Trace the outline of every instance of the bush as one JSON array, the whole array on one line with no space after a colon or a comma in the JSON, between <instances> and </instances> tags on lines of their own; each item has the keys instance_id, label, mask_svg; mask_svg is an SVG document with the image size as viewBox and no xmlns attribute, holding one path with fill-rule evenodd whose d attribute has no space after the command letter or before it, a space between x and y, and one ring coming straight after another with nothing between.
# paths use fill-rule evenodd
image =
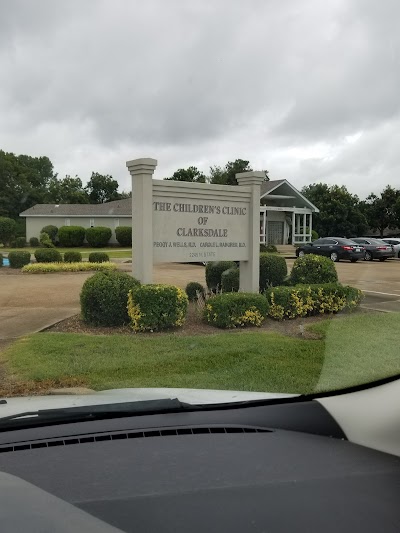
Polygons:
<instances>
[{"instance_id":1,"label":"bush","mask_svg":"<svg viewBox=\"0 0 400 533\"><path fill-rule=\"evenodd\" d=\"M29 252L23 251L14 251L16 252L11 252L8 254L9 264L11 268L21 268L25 265L29 264L31 255Z\"/></svg>"},{"instance_id":2,"label":"bush","mask_svg":"<svg viewBox=\"0 0 400 533\"><path fill-rule=\"evenodd\" d=\"M94 262L98 263L103 262L109 262L109 257L107 253L103 252L93 252L89 254L89 262Z\"/></svg>"},{"instance_id":3,"label":"bush","mask_svg":"<svg viewBox=\"0 0 400 533\"><path fill-rule=\"evenodd\" d=\"M103 227L99 226L100 227L92 227L86 229L86 239L89 245L93 247L103 247L107 245L111 237L112 233L111 229L107 227Z\"/></svg>"},{"instance_id":4,"label":"bush","mask_svg":"<svg viewBox=\"0 0 400 533\"><path fill-rule=\"evenodd\" d=\"M35 258L38 263L62 262L62 256L60 252L54 248L38 248L34 253Z\"/></svg>"},{"instance_id":5,"label":"bush","mask_svg":"<svg viewBox=\"0 0 400 533\"><path fill-rule=\"evenodd\" d=\"M41 233L47 233L47 234L50 238L54 245L57 239L58 229L59 228L53 225L48 225L44 227L43 227L41 231Z\"/></svg>"},{"instance_id":6,"label":"bush","mask_svg":"<svg viewBox=\"0 0 400 533\"><path fill-rule=\"evenodd\" d=\"M26 241L25 237L20 236L22 237L16 237L16 247L19 248L24 248L26 245Z\"/></svg>"},{"instance_id":7,"label":"bush","mask_svg":"<svg viewBox=\"0 0 400 533\"><path fill-rule=\"evenodd\" d=\"M204 298L205 294L205 289L200 283L196 282L189 282L186 286L185 291L190 302L195 301L197 301L198 297L199 294L203 296Z\"/></svg>"},{"instance_id":8,"label":"bush","mask_svg":"<svg viewBox=\"0 0 400 533\"><path fill-rule=\"evenodd\" d=\"M132 246L132 227L128 226L120 226L115 229L116 238L118 242L121 246Z\"/></svg>"},{"instance_id":9,"label":"bush","mask_svg":"<svg viewBox=\"0 0 400 533\"><path fill-rule=\"evenodd\" d=\"M188 303L188 298L185 292L181 289L175 286L169 285L142 285L136 289L129 292L128 301L128 312L133 330L137 332L142 331L149 331L162 330L183 325L186 315Z\"/></svg>"},{"instance_id":10,"label":"bush","mask_svg":"<svg viewBox=\"0 0 400 533\"><path fill-rule=\"evenodd\" d=\"M345 286L335 283L327 284L301 285L293 287L277 287L269 289L265 295L269 305L268 314L271 318L279 320L329 313L336 313L345 309L351 310L358 306L362 298L362 292L358 289L349 286Z\"/></svg>"},{"instance_id":11,"label":"bush","mask_svg":"<svg viewBox=\"0 0 400 533\"><path fill-rule=\"evenodd\" d=\"M308 254L295 260L290 277L292 285L301 284L332 283L338 282L338 278L335 265L333 261L326 257L313 254Z\"/></svg>"},{"instance_id":12,"label":"bush","mask_svg":"<svg viewBox=\"0 0 400 533\"><path fill-rule=\"evenodd\" d=\"M116 265L113 263L104 263L75 262L67 263L63 262L59 263L53 263L49 262L47 263L35 263L27 265L22 268L22 272L29 273L42 273L65 272L99 271L112 271L116 269Z\"/></svg>"},{"instance_id":13,"label":"bush","mask_svg":"<svg viewBox=\"0 0 400 533\"><path fill-rule=\"evenodd\" d=\"M66 251L64 254L64 261L70 263L82 262L82 254L78 251Z\"/></svg>"},{"instance_id":14,"label":"bush","mask_svg":"<svg viewBox=\"0 0 400 533\"><path fill-rule=\"evenodd\" d=\"M221 280L221 289L223 293L230 292L239 292L239 283L240 273L239 268L235 267L236 268L231 268L222 273Z\"/></svg>"},{"instance_id":15,"label":"bush","mask_svg":"<svg viewBox=\"0 0 400 533\"><path fill-rule=\"evenodd\" d=\"M268 309L268 303L265 297L261 295L252 293L225 293L212 297L207 302L204 311L204 319L209 324L221 328L234 328L240 326L261 326L267 315Z\"/></svg>"},{"instance_id":16,"label":"bush","mask_svg":"<svg viewBox=\"0 0 400 533\"><path fill-rule=\"evenodd\" d=\"M272 244L264 245L266 244L261 244L260 247L260 253L277 253L278 251L276 246Z\"/></svg>"},{"instance_id":17,"label":"bush","mask_svg":"<svg viewBox=\"0 0 400 533\"><path fill-rule=\"evenodd\" d=\"M50 237L47 233L43 232L41 233L40 234L40 243L43 247L48 248L53 248L54 246L54 245Z\"/></svg>"},{"instance_id":18,"label":"bush","mask_svg":"<svg viewBox=\"0 0 400 533\"><path fill-rule=\"evenodd\" d=\"M29 245L32 247L39 247L40 243L38 238L36 237L31 237L29 240Z\"/></svg>"},{"instance_id":19,"label":"bush","mask_svg":"<svg viewBox=\"0 0 400 533\"><path fill-rule=\"evenodd\" d=\"M319 238L319 234L314 230L312 230L311 233L311 240L314 241L318 239Z\"/></svg>"},{"instance_id":20,"label":"bush","mask_svg":"<svg viewBox=\"0 0 400 533\"><path fill-rule=\"evenodd\" d=\"M58 231L58 237L60 245L66 247L77 247L82 246L85 238L85 229L80 226L61 226Z\"/></svg>"},{"instance_id":21,"label":"bush","mask_svg":"<svg viewBox=\"0 0 400 533\"><path fill-rule=\"evenodd\" d=\"M0 268L3 267L3 256L0 252Z\"/></svg>"},{"instance_id":22,"label":"bush","mask_svg":"<svg viewBox=\"0 0 400 533\"><path fill-rule=\"evenodd\" d=\"M89 323L100 326L120 326L129 322L129 317L127 309L128 295L129 291L136 288L140 285L139 281L127 274L122 272L114 271L116 272L99 272L94 275L85 281L80 295L81 309L83 319ZM80 263L80 265L88 265L91 263Z\"/></svg>"},{"instance_id":23,"label":"bush","mask_svg":"<svg viewBox=\"0 0 400 533\"><path fill-rule=\"evenodd\" d=\"M15 235L17 230L17 226L16 222L12 219L7 217L0 217L0 241L5 247L12 240Z\"/></svg>"},{"instance_id":24,"label":"bush","mask_svg":"<svg viewBox=\"0 0 400 533\"><path fill-rule=\"evenodd\" d=\"M231 268L235 268L236 264L232 261L218 261L216 262L211 262L207 263L205 271L206 283L209 290L214 291L221 288L222 280L222 273L227 270Z\"/></svg>"},{"instance_id":25,"label":"bush","mask_svg":"<svg viewBox=\"0 0 400 533\"><path fill-rule=\"evenodd\" d=\"M262 253L260 256L259 284L260 292L264 292L268 287L281 285L284 281L287 275L287 266L284 257L277 255L266 253Z\"/></svg>"}]
</instances>

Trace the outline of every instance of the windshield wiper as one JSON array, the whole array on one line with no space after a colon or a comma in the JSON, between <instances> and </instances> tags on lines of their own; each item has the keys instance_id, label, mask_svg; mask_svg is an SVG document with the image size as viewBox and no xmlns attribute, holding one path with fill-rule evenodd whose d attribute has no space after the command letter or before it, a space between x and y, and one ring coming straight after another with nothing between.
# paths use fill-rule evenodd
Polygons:
<instances>
[{"instance_id":1,"label":"windshield wiper","mask_svg":"<svg viewBox=\"0 0 400 533\"><path fill-rule=\"evenodd\" d=\"M0 431L6 429L28 427L44 425L113 418L135 415L170 412L180 412L186 410L195 410L200 408L187 403L181 402L177 399L161 399L107 404L62 408L51 409L32 411L27 411L0 418Z\"/></svg>"}]
</instances>

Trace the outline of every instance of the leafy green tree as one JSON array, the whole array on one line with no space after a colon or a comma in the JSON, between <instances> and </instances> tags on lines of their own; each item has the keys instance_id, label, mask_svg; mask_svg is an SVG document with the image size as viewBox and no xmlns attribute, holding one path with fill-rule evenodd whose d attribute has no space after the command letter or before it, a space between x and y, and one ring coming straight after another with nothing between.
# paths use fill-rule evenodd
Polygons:
<instances>
[{"instance_id":1,"label":"leafy green tree","mask_svg":"<svg viewBox=\"0 0 400 533\"><path fill-rule=\"evenodd\" d=\"M226 164L224 168L216 166L210 168L210 181L212 184L233 185L237 185L236 174L243 172L251 171L252 169L248 160L236 159L234 162L230 161Z\"/></svg>"},{"instance_id":2,"label":"leafy green tree","mask_svg":"<svg viewBox=\"0 0 400 533\"><path fill-rule=\"evenodd\" d=\"M118 181L113 179L111 175L103 175L96 172L92 172L91 178L85 188L88 195L90 203L97 204L120 199L120 196L118 192Z\"/></svg>"},{"instance_id":3,"label":"leafy green tree","mask_svg":"<svg viewBox=\"0 0 400 533\"><path fill-rule=\"evenodd\" d=\"M322 183L316 183L303 188L302 194L319 208L320 212L313 215L313 227L321 237L334 236L350 237L359 236L366 232L368 226L367 221L361 209L359 198L349 192L345 186L339 186L335 185L330 187L326 184Z\"/></svg>"},{"instance_id":4,"label":"leafy green tree","mask_svg":"<svg viewBox=\"0 0 400 533\"><path fill-rule=\"evenodd\" d=\"M170 177L164 179L168 180L183 181L189 182L193 182L204 183L206 182L206 175L193 166L191 166L186 169L181 168L174 172L174 174Z\"/></svg>"},{"instance_id":5,"label":"leafy green tree","mask_svg":"<svg viewBox=\"0 0 400 533\"><path fill-rule=\"evenodd\" d=\"M396 190L389 185L378 196L373 193L368 196L366 200L362 204L362 210L366 218L370 228L375 231L379 231L381 238L384 234L385 228L393 229L399 226L400 219L398 211L398 206L400 206L400 190Z\"/></svg>"},{"instance_id":6,"label":"leafy green tree","mask_svg":"<svg viewBox=\"0 0 400 533\"><path fill-rule=\"evenodd\" d=\"M9 244L14 237L16 233L17 227L16 223L13 219L6 217L0 217L0 243L5 245Z\"/></svg>"},{"instance_id":7,"label":"leafy green tree","mask_svg":"<svg viewBox=\"0 0 400 533\"><path fill-rule=\"evenodd\" d=\"M61 179L54 178L50 181L48 191L48 199L49 203L68 204L85 204L89 203L89 196L87 192L84 188L81 180L78 176L72 177L66 174L65 178Z\"/></svg>"}]
</instances>

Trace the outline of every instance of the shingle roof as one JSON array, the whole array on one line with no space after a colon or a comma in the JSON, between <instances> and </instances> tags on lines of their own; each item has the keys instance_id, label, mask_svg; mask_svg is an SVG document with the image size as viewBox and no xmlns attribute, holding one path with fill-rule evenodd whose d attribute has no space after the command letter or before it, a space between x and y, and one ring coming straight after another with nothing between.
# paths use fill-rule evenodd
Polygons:
<instances>
[{"instance_id":1,"label":"shingle roof","mask_svg":"<svg viewBox=\"0 0 400 533\"><path fill-rule=\"evenodd\" d=\"M38 204L20 213L20 216L41 216L45 215L50 216L107 216L130 216L132 213L132 199L130 198L99 204Z\"/></svg>"},{"instance_id":2,"label":"shingle roof","mask_svg":"<svg viewBox=\"0 0 400 533\"><path fill-rule=\"evenodd\" d=\"M269 192L273 189L281 184L286 181L283 179L278 180L266 181L261 184L261 196L262 196Z\"/></svg>"}]
</instances>

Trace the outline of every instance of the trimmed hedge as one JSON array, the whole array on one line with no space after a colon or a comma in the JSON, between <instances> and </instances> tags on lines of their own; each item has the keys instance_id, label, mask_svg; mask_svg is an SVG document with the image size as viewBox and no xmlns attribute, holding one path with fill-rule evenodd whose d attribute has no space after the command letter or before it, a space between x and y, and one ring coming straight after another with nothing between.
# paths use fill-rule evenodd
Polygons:
<instances>
[{"instance_id":1,"label":"trimmed hedge","mask_svg":"<svg viewBox=\"0 0 400 533\"><path fill-rule=\"evenodd\" d=\"M3 254L0 253L0 268L3 267Z\"/></svg>"},{"instance_id":2,"label":"trimmed hedge","mask_svg":"<svg viewBox=\"0 0 400 533\"><path fill-rule=\"evenodd\" d=\"M119 326L129 323L129 318L127 307L128 295L129 291L140 286L140 282L126 273L116 271L114 272L98 272L84 282L80 296L81 310L83 320L88 323L100 326ZM79 263L79 265L87 265L91 263Z\"/></svg>"},{"instance_id":3,"label":"trimmed hedge","mask_svg":"<svg viewBox=\"0 0 400 533\"><path fill-rule=\"evenodd\" d=\"M25 237L17 237L16 240L16 247L19 248L24 248L26 245L26 241Z\"/></svg>"},{"instance_id":4,"label":"trimmed hedge","mask_svg":"<svg viewBox=\"0 0 400 533\"><path fill-rule=\"evenodd\" d=\"M41 232L40 235L40 245L47 248L54 248L54 245L50 237L47 233L43 232Z\"/></svg>"},{"instance_id":5,"label":"trimmed hedge","mask_svg":"<svg viewBox=\"0 0 400 533\"><path fill-rule=\"evenodd\" d=\"M299 284L333 283L338 282L338 277L335 265L333 261L326 257L313 254L308 254L295 260L293 266L290 276L291 283L294 285Z\"/></svg>"},{"instance_id":6,"label":"trimmed hedge","mask_svg":"<svg viewBox=\"0 0 400 533\"><path fill-rule=\"evenodd\" d=\"M32 247L39 247L40 243L38 238L36 237L31 237L29 240L29 245Z\"/></svg>"},{"instance_id":7,"label":"trimmed hedge","mask_svg":"<svg viewBox=\"0 0 400 533\"><path fill-rule=\"evenodd\" d=\"M70 263L82 262L82 254L78 251L66 251L64 254L64 261Z\"/></svg>"},{"instance_id":8,"label":"trimmed hedge","mask_svg":"<svg viewBox=\"0 0 400 533\"><path fill-rule=\"evenodd\" d=\"M240 273L239 268L235 267L236 268L231 268L222 273L221 280L221 288L223 293L232 292L239 292L239 283Z\"/></svg>"},{"instance_id":9,"label":"trimmed hedge","mask_svg":"<svg viewBox=\"0 0 400 533\"><path fill-rule=\"evenodd\" d=\"M44 248L40 249L39 247L34 253L35 258L38 263L62 262L62 256L60 252L54 248Z\"/></svg>"},{"instance_id":10,"label":"trimmed hedge","mask_svg":"<svg viewBox=\"0 0 400 533\"><path fill-rule=\"evenodd\" d=\"M98 226L99 227L95 227L87 228L85 233L86 239L89 245L93 247L102 247L107 246L112 234L111 228Z\"/></svg>"},{"instance_id":11,"label":"trimmed hedge","mask_svg":"<svg viewBox=\"0 0 400 533\"><path fill-rule=\"evenodd\" d=\"M115 229L116 239L121 246L132 246L132 227L130 226L120 226Z\"/></svg>"},{"instance_id":12,"label":"trimmed hedge","mask_svg":"<svg viewBox=\"0 0 400 533\"><path fill-rule=\"evenodd\" d=\"M99 271L111 271L116 270L117 266L113 263L108 263L104 262L100 263L76 262L68 263L70 262L53 263L50 262L46 263L35 263L27 265L22 268L22 272L29 273L42 273L65 272Z\"/></svg>"},{"instance_id":13,"label":"trimmed hedge","mask_svg":"<svg viewBox=\"0 0 400 533\"><path fill-rule=\"evenodd\" d=\"M58 227L54 225L46 225L46 226L42 228L41 233L46 233L50 238L53 244L55 243L57 238L58 232Z\"/></svg>"},{"instance_id":14,"label":"trimmed hedge","mask_svg":"<svg viewBox=\"0 0 400 533\"><path fill-rule=\"evenodd\" d=\"M221 328L231 328L249 326L261 326L267 315L268 309L268 303L266 299L263 295L251 293L225 293L212 297L208 300L204 310L204 320L209 324Z\"/></svg>"},{"instance_id":15,"label":"trimmed hedge","mask_svg":"<svg viewBox=\"0 0 400 533\"><path fill-rule=\"evenodd\" d=\"M205 288L200 283L196 282L189 282L186 286L185 291L187 295L190 302L195 301L197 301L198 297L198 294L202 295L204 298L205 294Z\"/></svg>"},{"instance_id":16,"label":"trimmed hedge","mask_svg":"<svg viewBox=\"0 0 400 533\"><path fill-rule=\"evenodd\" d=\"M188 298L185 292L181 289L172 285L159 285L150 284L143 285L129 292L128 299L128 312L133 330L137 332L163 330L183 325L185 320L188 303Z\"/></svg>"},{"instance_id":17,"label":"trimmed hedge","mask_svg":"<svg viewBox=\"0 0 400 533\"><path fill-rule=\"evenodd\" d=\"M260 253L277 253L278 251L276 246L272 244L264 245L266 244L260 244Z\"/></svg>"},{"instance_id":18,"label":"trimmed hedge","mask_svg":"<svg viewBox=\"0 0 400 533\"><path fill-rule=\"evenodd\" d=\"M60 245L66 247L77 247L82 246L85 238L85 229L80 226L61 226L58 231L58 237Z\"/></svg>"},{"instance_id":19,"label":"trimmed hedge","mask_svg":"<svg viewBox=\"0 0 400 533\"><path fill-rule=\"evenodd\" d=\"M109 258L108 254L104 252L93 252L89 254L89 262L97 262L95 263L104 262L109 262L110 259Z\"/></svg>"},{"instance_id":20,"label":"trimmed hedge","mask_svg":"<svg viewBox=\"0 0 400 533\"><path fill-rule=\"evenodd\" d=\"M227 270L231 268L236 268L236 264L232 261L218 261L216 262L211 262L207 263L205 271L206 283L209 290L214 291L221 289L222 281L222 273Z\"/></svg>"},{"instance_id":21,"label":"trimmed hedge","mask_svg":"<svg viewBox=\"0 0 400 533\"><path fill-rule=\"evenodd\" d=\"M29 264L31 255L29 252L25 251L16 251L12 252L9 252L8 256L9 262L9 266L12 268L21 268L24 266Z\"/></svg>"},{"instance_id":22,"label":"trimmed hedge","mask_svg":"<svg viewBox=\"0 0 400 533\"><path fill-rule=\"evenodd\" d=\"M259 286L260 292L264 292L268 287L281 285L284 281L287 275L287 265L284 257L278 255L267 253L260 253L259 280Z\"/></svg>"},{"instance_id":23,"label":"trimmed hedge","mask_svg":"<svg viewBox=\"0 0 400 533\"><path fill-rule=\"evenodd\" d=\"M290 319L328 313L336 313L345 309L352 310L359 305L362 299L362 293L359 289L349 286L345 286L335 283L329 283L327 284L299 285L292 287L277 287L269 289L265 294L268 304L268 316L277 320Z\"/></svg>"}]
</instances>

